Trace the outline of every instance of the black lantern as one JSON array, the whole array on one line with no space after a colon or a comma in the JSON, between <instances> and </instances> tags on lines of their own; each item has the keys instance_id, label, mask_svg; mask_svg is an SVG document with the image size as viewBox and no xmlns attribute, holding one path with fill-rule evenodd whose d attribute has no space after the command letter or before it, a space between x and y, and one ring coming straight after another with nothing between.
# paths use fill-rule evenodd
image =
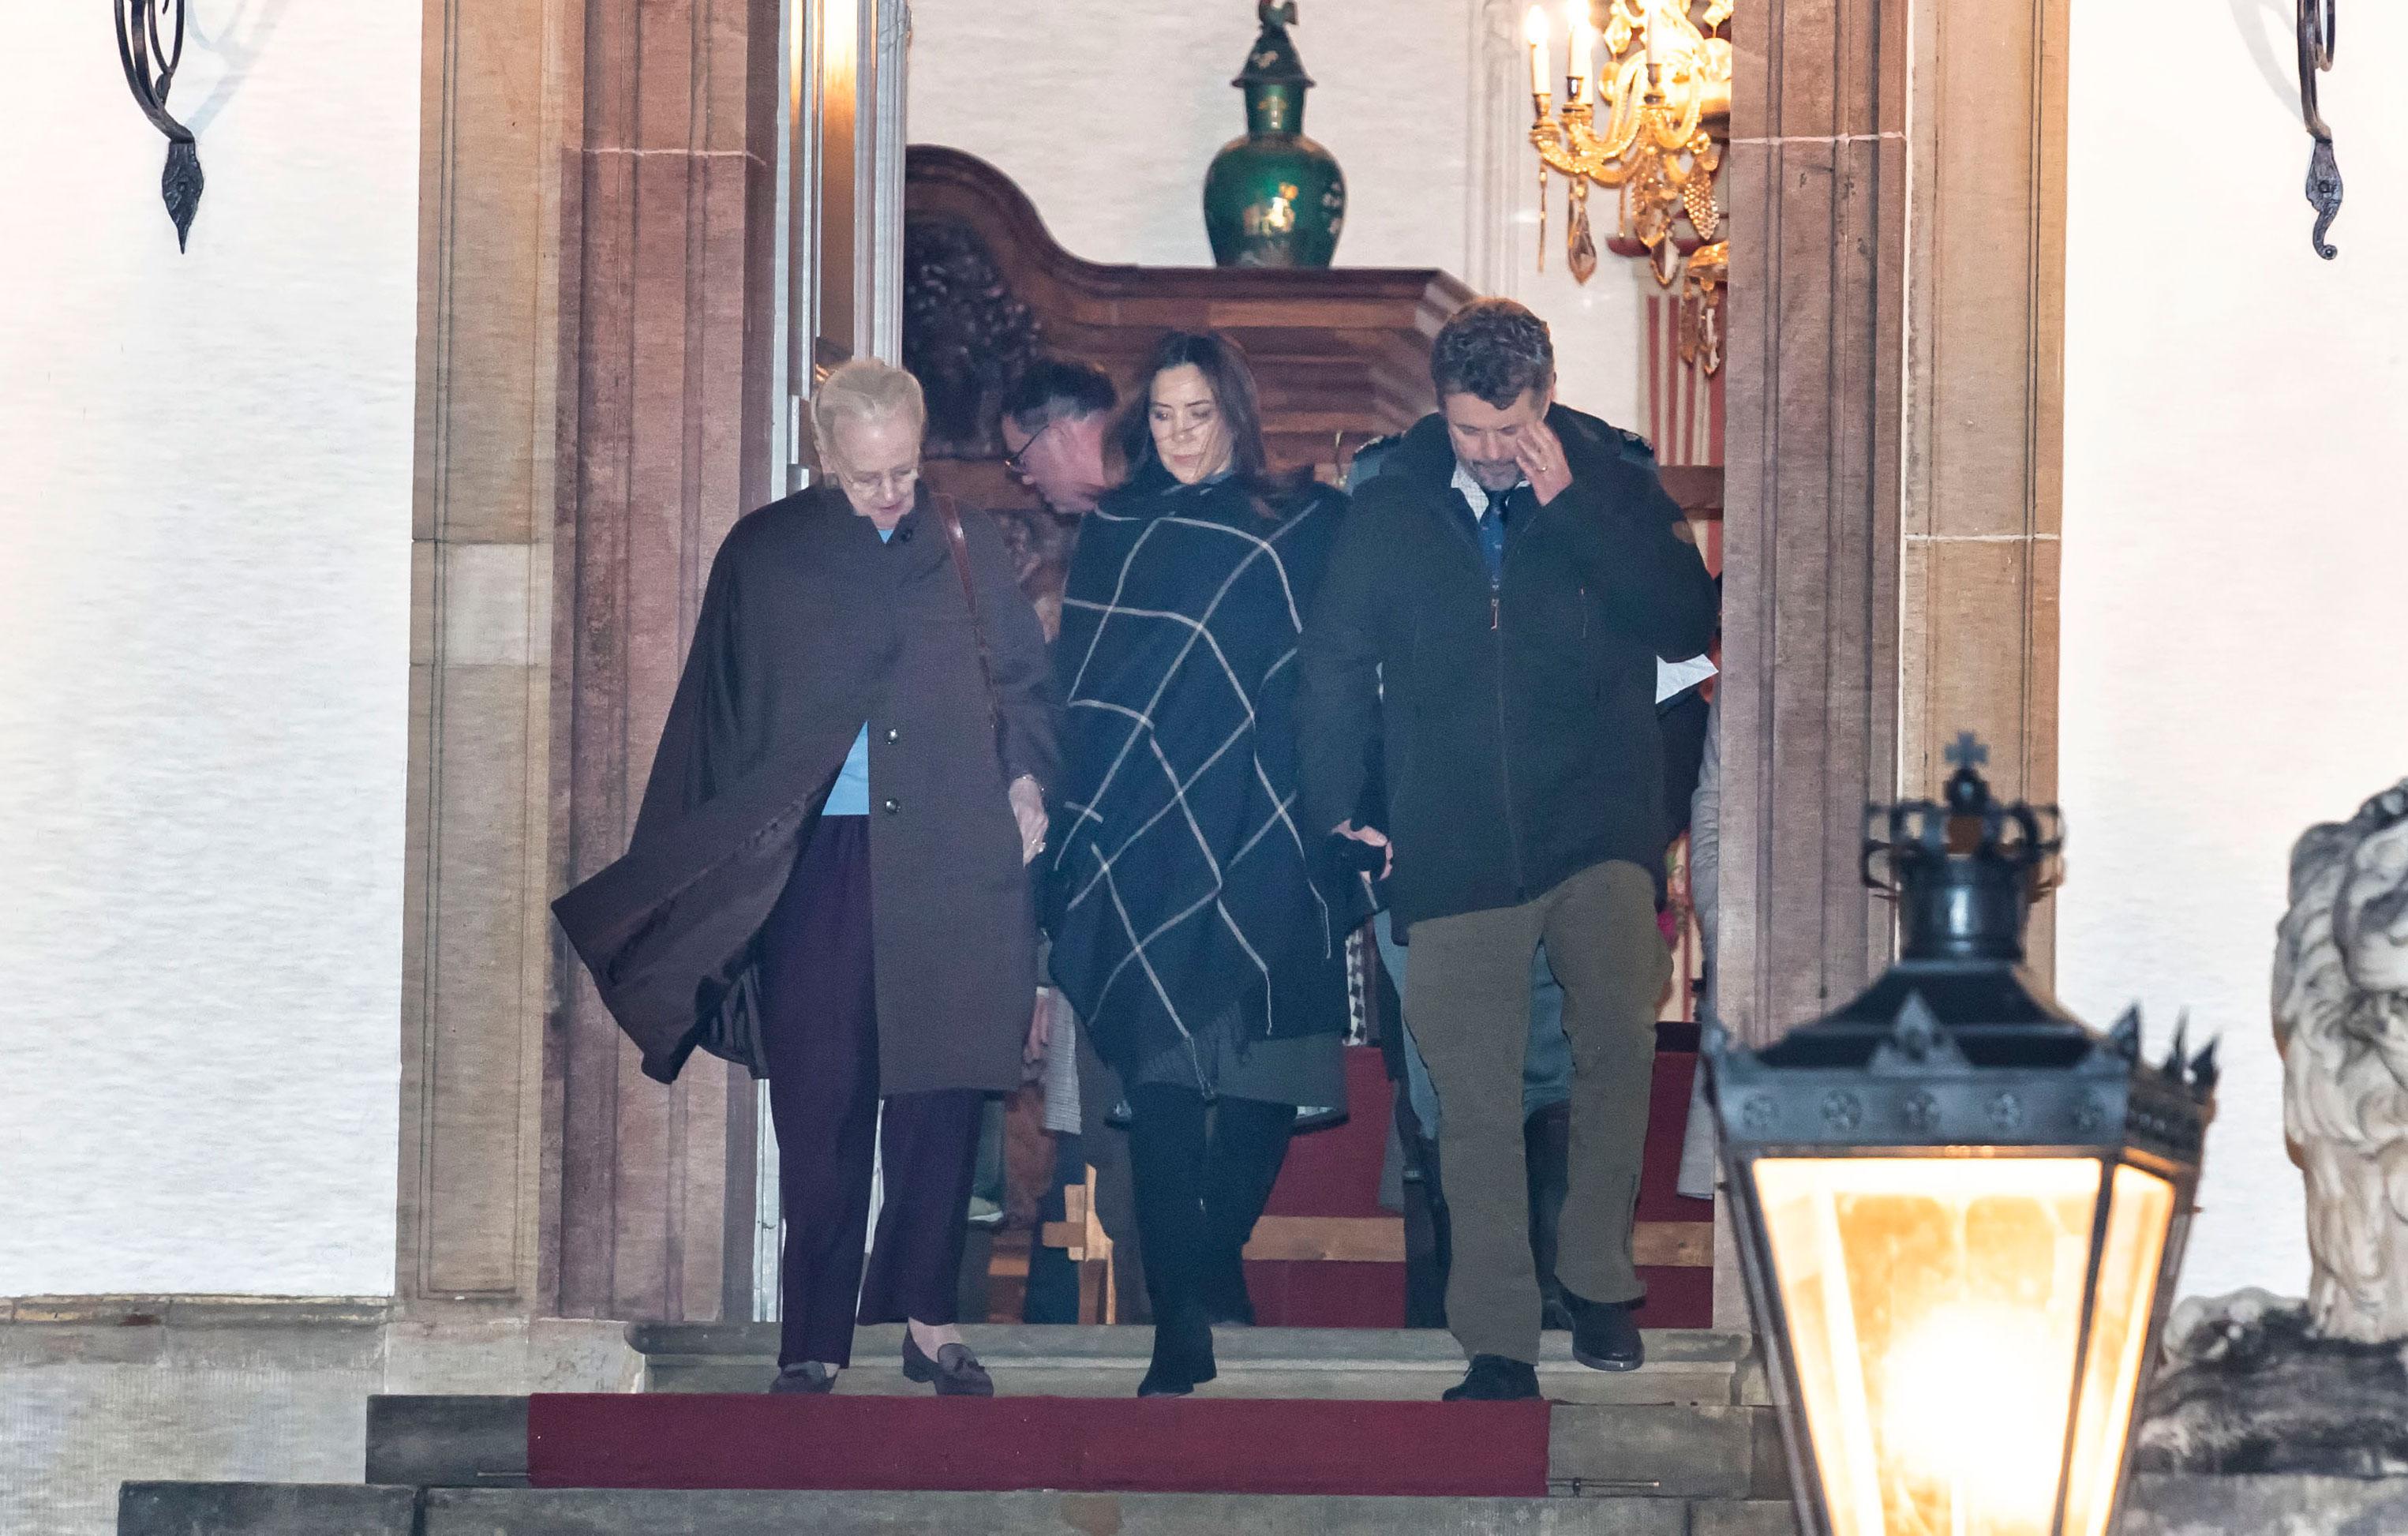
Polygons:
<instances>
[{"instance_id":1,"label":"black lantern","mask_svg":"<svg viewBox=\"0 0 2408 1536\"><path fill-rule=\"evenodd\" d=\"M1860 997L1758 1053L1734 1049L1718 1028L1708 1033L1713 1095L1752 1304L1779 1405L1804 1530L1818 1536L2098 1536L2113 1528L2126 1472L2132 1408L2150 1373L2191 1207L2214 1075L2214 1046L2186 1060L2180 1029L2164 1067L2143 1066L2135 1012L2102 1035L2074 1020L2021 969L2028 906L2058 879L2061 832L2056 809L1996 803L1979 768L1987 754L1969 735L1954 749L1944 804L1914 802L1870 811L1864 876L1899 905L1901 958Z\"/></svg>"}]
</instances>

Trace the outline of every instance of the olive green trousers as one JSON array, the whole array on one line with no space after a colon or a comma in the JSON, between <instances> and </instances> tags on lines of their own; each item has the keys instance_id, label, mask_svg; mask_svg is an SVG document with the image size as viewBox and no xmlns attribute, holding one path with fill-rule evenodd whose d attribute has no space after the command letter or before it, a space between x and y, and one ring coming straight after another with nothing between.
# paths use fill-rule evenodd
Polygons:
<instances>
[{"instance_id":1,"label":"olive green trousers","mask_svg":"<svg viewBox=\"0 0 2408 1536\"><path fill-rule=\"evenodd\" d=\"M1573 1058L1570 1135L1570 1183L1561 1222L1557 1273L1566 1289L1589 1301L1627 1303L1644 1293L1633 1263L1632 1228L1650 1107L1656 1013L1672 963L1656 919L1654 880L1639 866L1617 861L1589 867L1530 902L1417 923L1411 927L1404 1012L1431 1074L1441 1112L1440 1151L1454 1240L1446 1304L1451 1328L1466 1352L1536 1362L1541 1336L1541 1299L1528 1237L1522 1096L1532 954L1541 940L1565 995L1563 1023Z\"/></svg>"}]
</instances>

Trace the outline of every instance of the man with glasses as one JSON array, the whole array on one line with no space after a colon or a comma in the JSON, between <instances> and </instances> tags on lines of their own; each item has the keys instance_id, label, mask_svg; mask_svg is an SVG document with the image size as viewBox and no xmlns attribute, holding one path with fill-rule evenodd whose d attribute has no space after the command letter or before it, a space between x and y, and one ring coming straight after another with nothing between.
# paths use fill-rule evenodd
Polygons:
<instances>
[{"instance_id":1,"label":"man with glasses","mask_svg":"<svg viewBox=\"0 0 2408 1536\"><path fill-rule=\"evenodd\" d=\"M1000 429L1007 453L1004 466L1023 483L1035 492L1055 514L1074 517L1093 510L1113 481L1107 467L1107 440L1116 395L1110 379L1092 366L1066 359L1045 358L1035 362L1013 384L1003 398Z\"/></svg>"},{"instance_id":2,"label":"man with glasses","mask_svg":"<svg viewBox=\"0 0 2408 1536\"><path fill-rule=\"evenodd\" d=\"M1087 1166L1096 1168L1097 1215L1113 1244L1120 1295L1130 1299L1143 1297L1125 1130L1111 1123L1108 1113L1121 1098L1117 1080L1078 1034L1068 1010L1050 988L1041 987L1025 1054L1043 1068L1047 1129L1056 1135L1056 1167L1039 1208L1046 1221L1064 1219L1066 1188L1083 1183ZM1004 394L999 423L1007 469L1059 517L1082 517L1094 510L1118 478L1108 466L1115 388L1102 370L1074 360L1048 356L1033 363ZM1078 1271L1063 1251L1039 1243L1033 1252L1023 1320L1033 1323L1075 1323L1080 1319Z\"/></svg>"}]
</instances>

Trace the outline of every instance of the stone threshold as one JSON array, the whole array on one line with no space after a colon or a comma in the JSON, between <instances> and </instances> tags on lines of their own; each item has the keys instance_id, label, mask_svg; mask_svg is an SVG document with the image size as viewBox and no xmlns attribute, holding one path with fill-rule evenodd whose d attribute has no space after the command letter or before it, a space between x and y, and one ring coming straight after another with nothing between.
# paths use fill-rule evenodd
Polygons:
<instances>
[{"instance_id":1,"label":"stone threshold","mask_svg":"<svg viewBox=\"0 0 2408 1536\"><path fill-rule=\"evenodd\" d=\"M400 1314L391 1297L292 1297L187 1294L43 1295L0 1298L0 1325L198 1328L218 1327L377 1327L396 1320Z\"/></svg>"},{"instance_id":2,"label":"stone threshold","mask_svg":"<svg viewBox=\"0 0 2408 1536\"><path fill-rule=\"evenodd\" d=\"M1199 1388L1199 1396L1345 1399L1434 1399L1462 1375L1464 1359L1453 1337L1440 1329L1216 1328L1217 1380ZM1546 1335L1538 1367L1541 1395L1563 1402L1696 1406L1768 1406L1748 1335L1707 1330L1656 1330L1646 1334L1647 1363L1631 1373L1599 1372L1574 1362L1566 1334ZM1150 1358L1152 1330L1144 1326L966 1326L964 1338L990 1370L1002 1395L1130 1397ZM774 1374L778 1335L774 1324L632 1325L626 1341L645 1361L645 1390L678 1392L761 1391ZM899 1372L900 1327L862 1328L855 1334L853 1366L840 1378L838 1392L917 1393Z\"/></svg>"},{"instance_id":3,"label":"stone threshold","mask_svg":"<svg viewBox=\"0 0 2408 1536\"><path fill-rule=\"evenodd\" d=\"M1297 1366L1383 1363L1398 1369L1424 1369L1432 1365L1462 1366L1463 1356L1453 1336L1440 1328L1226 1328L1214 1329L1215 1357L1224 1364ZM983 1357L1031 1361L1056 1359L1144 1363L1151 1351L1152 1328L1141 1325L966 1325L964 1335ZM775 1357L780 1326L772 1322L676 1324L636 1322L626 1328L628 1344L646 1357ZM1738 1365L1750 1357L1752 1340L1744 1333L1711 1330L1647 1329L1647 1369L1662 1366ZM861 1327L855 1334L857 1355L871 1345L900 1347L900 1325ZM1541 1366L1572 1363L1569 1333L1542 1334Z\"/></svg>"}]
</instances>

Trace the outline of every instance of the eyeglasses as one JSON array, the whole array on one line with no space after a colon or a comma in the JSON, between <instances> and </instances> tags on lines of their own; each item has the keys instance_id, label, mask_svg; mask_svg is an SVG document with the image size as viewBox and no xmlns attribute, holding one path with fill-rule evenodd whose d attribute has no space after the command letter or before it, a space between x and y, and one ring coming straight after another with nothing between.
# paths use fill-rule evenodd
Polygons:
<instances>
[{"instance_id":1,"label":"eyeglasses","mask_svg":"<svg viewBox=\"0 0 2408 1536\"><path fill-rule=\"evenodd\" d=\"M896 495L911 490L922 473L920 467L915 465L905 468L868 475L859 475L839 471L836 478L846 490L865 496Z\"/></svg>"},{"instance_id":2,"label":"eyeglasses","mask_svg":"<svg viewBox=\"0 0 2408 1536\"><path fill-rule=\"evenodd\" d=\"M1002 461L1007 470L1014 474L1025 473L1025 459L1046 436L1061 423L1062 418L1057 417L1048 422L1034 434L1017 452L1007 454Z\"/></svg>"}]
</instances>

